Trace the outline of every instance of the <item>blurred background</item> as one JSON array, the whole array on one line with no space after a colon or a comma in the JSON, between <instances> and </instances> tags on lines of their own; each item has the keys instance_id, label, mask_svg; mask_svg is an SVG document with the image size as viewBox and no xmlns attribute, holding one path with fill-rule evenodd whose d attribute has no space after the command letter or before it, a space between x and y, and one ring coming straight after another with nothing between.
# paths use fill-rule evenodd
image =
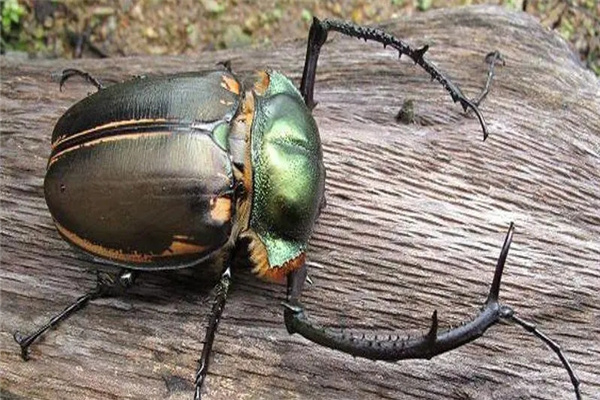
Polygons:
<instances>
[{"instance_id":1,"label":"blurred background","mask_svg":"<svg viewBox=\"0 0 600 400\"><path fill-rule=\"evenodd\" d=\"M206 50L252 46L271 46L290 39L306 40L312 16L346 19L361 24L372 24L441 7L456 7L473 4L492 4L526 12L538 19L545 26L556 31L569 42L580 56L582 62L600 76L600 6L598 0L383 0L376 1L360 0L264 0L29 0L1 0L2 14L1 53L11 57L34 58L120 57L134 55L168 55L198 53Z\"/></svg>"}]
</instances>

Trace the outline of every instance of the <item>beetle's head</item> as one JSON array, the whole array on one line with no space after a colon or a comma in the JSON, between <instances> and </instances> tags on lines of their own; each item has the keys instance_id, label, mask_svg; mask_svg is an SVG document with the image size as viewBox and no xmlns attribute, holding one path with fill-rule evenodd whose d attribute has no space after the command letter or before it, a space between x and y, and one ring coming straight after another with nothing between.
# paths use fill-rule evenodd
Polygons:
<instances>
[{"instance_id":1,"label":"beetle's head","mask_svg":"<svg viewBox=\"0 0 600 400\"><path fill-rule=\"evenodd\" d=\"M272 281L283 282L288 273L304 264L305 251L323 200L325 176L319 132L310 111L306 106L300 94L289 79L277 71L262 72L252 95L254 102L244 181L250 192L248 228L240 236L249 241L248 249L254 272L262 278Z\"/></svg>"}]
</instances>

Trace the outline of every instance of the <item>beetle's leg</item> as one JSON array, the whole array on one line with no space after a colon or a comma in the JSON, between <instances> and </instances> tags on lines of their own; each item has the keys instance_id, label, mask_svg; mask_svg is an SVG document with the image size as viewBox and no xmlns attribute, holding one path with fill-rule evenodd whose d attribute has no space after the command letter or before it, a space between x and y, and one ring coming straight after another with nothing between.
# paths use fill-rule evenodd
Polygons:
<instances>
[{"instance_id":1,"label":"beetle's leg","mask_svg":"<svg viewBox=\"0 0 600 400\"><path fill-rule=\"evenodd\" d=\"M301 307L299 300L305 283L312 284L312 280L308 277L308 272L307 263L304 263L301 267L294 270L288 275L287 288L287 302L283 304L286 308L290 308L293 312L295 310L294 306ZM296 333L292 326L293 320L289 318L295 317L294 313L288 313L287 309L284 315L287 329L290 334Z\"/></svg>"},{"instance_id":2,"label":"beetle's leg","mask_svg":"<svg viewBox=\"0 0 600 400\"><path fill-rule=\"evenodd\" d=\"M314 101L314 88L318 58L320 54L320 50L327 38L328 31L319 19L314 17L309 33L304 68L300 87L300 91L308 108L311 110L317 105Z\"/></svg>"},{"instance_id":3,"label":"beetle's leg","mask_svg":"<svg viewBox=\"0 0 600 400\"><path fill-rule=\"evenodd\" d=\"M203 349L196 374L195 385L195 393L194 400L200 400L202 387L205 379L208 372L209 362L215 335L227 298L227 296L231 281L231 276L230 261L227 261L227 266L219 282L216 287L216 293L204 339Z\"/></svg>"},{"instance_id":4,"label":"beetle's leg","mask_svg":"<svg viewBox=\"0 0 600 400\"><path fill-rule=\"evenodd\" d=\"M311 323L308 319L299 300L306 275L306 269L302 268L289 275L288 284L288 301L285 305L284 317L287 329L291 334L297 333L314 342L355 356L374 360L395 361L406 359L428 359L461 346L478 338L491 326L503 319L511 320L521 325L541 338L554 349L568 371L579 399L579 382L563 354L553 346L550 340L535 332L535 328L523 324L514 316L511 308L500 304L498 299L502 274L512 239L514 227L511 223L498 260L492 284L486 302L478 315L471 321L456 328L438 332L437 310L433 312L431 325L428 332L423 336L414 338L404 338L397 333L384 338L375 337L362 333L331 329Z\"/></svg>"},{"instance_id":5,"label":"beetle's leg","mask_svg":"<svg viewBox=\"0 0 600 400\"><path fill-rule=\"evenodd\" d=\"M495 67L496 63L499 62L503 65L505 65L505 61L503 57L499 51L495 51L487 54L485 60L489 65L486 83L480 94L473 100L474 105L479 106L483 100L487 97L494 75Z\"/></svg>"},{"instance_id":6,"label":"beetle's leg","mask_svg":"<svg viewBox=\"0 0 600 400\"><path fill-rule=\"evenodd\" d=\"M438 325L437 310L433 313L431 326L427 334L420 337L403 339L400 335L392 335L384 339L370 339L361 334L343 331L338 331L315 325L308 320L299 301L299 297L302 290L305 271L299 270L298 274L291 274L288 283L288 301L284 314L286 326L290 333L299 333L306 338L322 345L346 352L355 356L378 360L395 361L403 359L420 358L430 359L434 356L451 350L474 340L482 335L486 329L500 320L501 316L501 307L498 301L501 277L512 238L514 228L511 224L498 261L492 285L487 299L481 312L474 320L454 329L438 332Z\"/></svg>"},{"instance_id":7,"label":"beetle's leg","mask_svg":"<svg viewBox=\"0 0 600 400\"><path fill-rule=\"evenodd\" d=\"M580 381L571 365L565 355L560 346L537 328L534 324L528 322L516 316L513 310L509 307L505 307L503 318L511 321L520 326L540 339L552 350L556 353L568 373L575 390L577 400L581 400L581 395L579 387L580 385Z\"/></svg>"},{"instance_id":8,"label":"beetle's leg","mask_svg":"<svg viewBox=\"0 0 600 400\"><path fill-rule=\"evenodd\" d=\"M72 304L66 308L33 333L24 337L18 330L14 334L14 338L21 348L21 355L24 361L29 359L28 351L31 344L47 331L66 319L77 311L83 309L91 300L108 295L116 289L125 289L132 286L137 275L136 271L127 270L123 270L118 273L111 273L98 271L96 288L90 292L80 297Z\"/></svg>"},{"instance_id":9,"label":"beetle's leg","mask_svg":"<svg viewBox=\"0 0 600 400\"><path fill-rule=\"evenodd\" d=\"M414 62L423 68L431 77L439 82L450 94L454 102L460 102L464 110L471 109L476 115L482 127L484 139L488 137L488 130L484 119L475 102L469 100L455 84L441 72L438 68L423 57L428 49L428 45L416 49L411 47L399 39L379 29L360 26L346 21L332 20L326 19L322 21L315 17L310 28L305 62L300 91L307 105L311 110L316 105L313 95L317 63L321 47L326 42L328 31L336 31L345 35L365 40L371 40L381 43L385 47L389 46L397 50L400 56L404 54L411 58Z\"/></svg>"},{"instance_id":10,"label":"beetle's leg","mask_svg":"<svg viewBox=\"0 0 600 400\"><path fill-rule=\"evenodd\" d=\"M66 69L62 71L61 77L59 83L59 88L62 92L62 88L65 82L73 76L80 76L84 78L88 82L95 86L99 91L105 87L98 80L87 72L76 69Z\"/></svg>"}]
</instances>

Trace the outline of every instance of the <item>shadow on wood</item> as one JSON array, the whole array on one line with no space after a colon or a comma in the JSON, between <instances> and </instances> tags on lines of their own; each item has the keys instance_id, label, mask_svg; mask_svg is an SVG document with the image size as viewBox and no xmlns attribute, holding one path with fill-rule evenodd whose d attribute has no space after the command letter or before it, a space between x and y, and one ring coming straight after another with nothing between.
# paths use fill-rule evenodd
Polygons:
<instances>
[{"instance_id":1,"label":"shadow on wood","mask_svg":"<svg viewBox=\"0 0 600 400\"><path fill-rule=\"evenodd\" d=\"M320 103L314 111L322 136L325 155L328 203L313 238L308 257L316 263L310 274L316 283L303 293L308 312L324 324L372 329L403 329L422 334L434 309L438 309L442 328L472 317L485 297L506 228L514 220L517 230L505 270L502 300L562 344L581 379L584 398L600 391L600 307L600 82L591 72L584 69L564 41L527 16L491 6L425 13L389 23L384 28L414 45L431 44L428 56L468 94L475 94L485 81L485 53L498 48L506 59L481 110L489 123L490 139L482 143L478 122L452 103L443 89L416 67L377 45L331 35L320 59L314 98ZM210 283L169 275L144 275L130 295L96 302L33 346L29 363L22 362L11 332L33 329L94 284L93 265L71 249L58 237L44 203L42 183L52 127L60 115L91 89L82 82L69 81L62 93L49 76L70 66L85 70L109 83L139 74L213 69L216 62L229 59L240 76L266 66L283 71L298 83L304 55L303 41L275 49L225 51L200 54L195 59L175 57L67 61L63 60L17 61L2 59L2 317L0 335L1 397L11 399L190 399L200 342L209 309ZM325 349L285 332L281 304L285 288L258 282L244 270L236 275L231 296L215 343L214 356L206 387L206 399L303 399L326 398L361 399L454 399L575 398L566 373L552 352L521 329L504 324L492 328L478 341L430 361L370 362ZM407 98L414 100L416 125L400 125L393 118Z\"/></svg>"}]
</instances>

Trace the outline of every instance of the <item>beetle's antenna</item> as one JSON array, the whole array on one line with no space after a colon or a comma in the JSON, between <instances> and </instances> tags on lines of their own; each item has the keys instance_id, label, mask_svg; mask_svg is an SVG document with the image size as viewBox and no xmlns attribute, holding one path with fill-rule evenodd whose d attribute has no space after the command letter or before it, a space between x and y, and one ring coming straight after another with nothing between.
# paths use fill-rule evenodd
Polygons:
<instances>
[{"instance_id":1,"label":"beetle's antenna","mask_svg":"<svg viewBox=\"0 0 600 400\"><path fill-rule=\"evenodd\" d=\"M59 83L59 89L61 92L63 86L67 80L74 76L80 76L84 78L88 82L93 85L99 90L103 89L105 87L100 82L100 81L88 73L77 69L66 69L62 71Z\"/></svg>"},{"instance_id":2,"label":"beetle's antenna","mask_svg":"<svg viewBox=\"0 0 600 400\"><path fill-rule=\"evenodd\" d=\"M386 338L373 337L364 333L333 329L318 325L309 321L299 300L307 272L305 266L291 273L288 278L288 294L284 312L284 318L288 332L297 333L314 342L355 356L374 360L395 361L406 359L428 359L466 344L480 337L490 327L502 319L510 320L520 325L541 339L554 350L567 370L574 386L577 399L581 398L579 387L579 380L557 344L539 331L532 325L514 316L512 308L499 304L501 279L514 232L514 225L511 223L498 259L493 279L488 296L479 314L472 320L456 328L440 331L437 310L433 312L430 328L424 336L406 338L396 332Z\"/></svg>"},{"instance_id":3,"label":"beetle's antenna","mask_svg":"<svg viewBox=\"0 0 600 400\"><path fill-rule=\"evenodd\" d=\"M46 332L60 323L78 311L86 307L91 300L108 295L112 291L126 289L132 286L138 273L136 271L124 270L116 274L113 273L97 271L97 281L96 288L88 293L80 297L74 302L30 335L24 336L17 330L13 336L15 340L21 347L21 358L26 361L29 359L29 347L40 337Z\"/></svg>"},{"instance_id":4,"label":"beetle's antenna","mask_svg":"<svg viewBox=\"0 0 600 400\"><path fill-rule=\"evenodd\" d=\"M314 100L314 87L317 63L321 47L326 42L328 31L335 31L351 37L379 42L385 47L389 46L399 51L399 56L406 55L425 70L431 76L433 80L437 80L450 94L454 102L460 102L464 110L471 109L475 114L480 122L485 140L488 135L487 125L478 107L479 103L485 98L489 89L489 83L493 75L493 68L497 58L494 58L488 73L488 81L484 90L476 101L469 100L456 85L439 70L436 66L425 59L424 55L428 49L428 45L415 49L397 38L379 29L361 26L345 21L326 19L322 21L314 17L309 33L308 43L304 69L300 89L302 95L309 109L313 109L316 104Z\"/></svg>"}]
</instances>

